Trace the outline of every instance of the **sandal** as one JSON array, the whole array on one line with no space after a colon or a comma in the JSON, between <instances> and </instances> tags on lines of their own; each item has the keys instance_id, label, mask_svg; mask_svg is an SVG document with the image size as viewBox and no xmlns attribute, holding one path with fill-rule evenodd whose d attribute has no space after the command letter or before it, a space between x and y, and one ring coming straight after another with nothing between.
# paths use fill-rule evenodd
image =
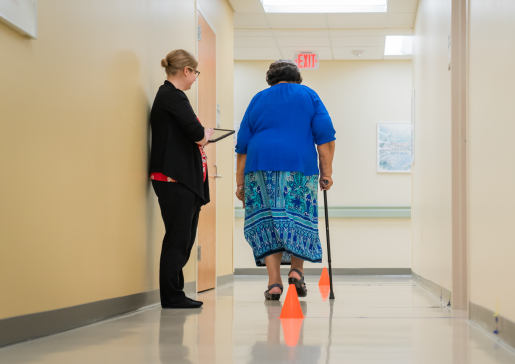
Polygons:
<instances>
[{"instance_id":1,"label":"sandal","mask_svg":"<svg viewBox=\"0 0 515 364\"><path fill-rule=\"evenodd\" d=\"M293 272L294 272L298 273L301 278L299 279L291 277L288 278L288 283L290 284L294 284L297 292L298 297L306 297L307 295L307 290L306 286L304 282L304 277L302 273L299 270L295 269L291 269L289 273L288 272L288 276Z\"/></svg>"},{"instance_id":2,"label":"sandal","mask_svg":"<svg viewBox=\"0 0 515 364\"><path fill-rule=\"evenodd\" d=\"M282 294L283 290L283 286L280 284L273 284L269 286L268 285L268 290L264 292L264 293L266 300L279 300ZM281 290L281 292L280 294L272 293L268 292L273 288L274 288L277 287Z\"/></svg>"}]
</instances>

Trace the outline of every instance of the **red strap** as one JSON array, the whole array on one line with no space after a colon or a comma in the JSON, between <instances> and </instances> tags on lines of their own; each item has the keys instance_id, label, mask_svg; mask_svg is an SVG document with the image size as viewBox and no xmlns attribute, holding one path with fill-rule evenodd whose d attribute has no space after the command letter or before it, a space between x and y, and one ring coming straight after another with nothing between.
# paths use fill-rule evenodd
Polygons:
<instances>
[{"instance_id":1,"label":"red strap","mask_svg":"<svg viewBox=\"0 0 515 364\"><path fill-rule=\"evenodd\" d=\"M154 180L168 182L178 182L173 179L164 175L165 174L159 173L152 173L150 177L151 180Z\"/></svg>"}]
</instances>

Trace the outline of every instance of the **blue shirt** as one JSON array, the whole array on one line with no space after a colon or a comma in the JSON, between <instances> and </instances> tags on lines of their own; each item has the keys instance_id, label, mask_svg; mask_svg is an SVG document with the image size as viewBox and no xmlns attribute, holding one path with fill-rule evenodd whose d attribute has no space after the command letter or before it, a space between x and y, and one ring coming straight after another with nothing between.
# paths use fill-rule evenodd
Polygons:
<instances>
[{"instance_id":1,"label":"blue shirt","mask_svg":"<svg viewBox=\"0 0 515 364\"><path fill-rule=\"evenodd\" d=\"M247 154L245 173L261 170L266 171L280 171L301 172L305 175L319 174L316 145L321 145L335 140L335 131L330 117L324 105L315 91L303 85L288 83L281 83L264 90L255 95L248 107L241 123L237 138L236 153L241 154Z\"/></svg>"}]
</instances>

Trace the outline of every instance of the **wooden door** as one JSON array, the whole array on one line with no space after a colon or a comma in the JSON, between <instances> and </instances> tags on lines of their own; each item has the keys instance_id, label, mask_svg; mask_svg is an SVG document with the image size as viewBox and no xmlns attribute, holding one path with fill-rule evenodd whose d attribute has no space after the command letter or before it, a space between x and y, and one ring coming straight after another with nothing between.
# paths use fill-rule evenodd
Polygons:
<instances>
[{"instance_id":1,"label":"wooden door","mask_svg":"<svg viewBox=\"0 0 515 364\"><path fill-rule=\"evenodd\" d=\"M208 159L208 170L210 190L210 198L211 202L203 207L200 214L198 230L198 244L200 248L200 259L198 262L197 283L199 292L215 288L216 278L216 181L215 177L216 151L216 145L212 144L205 147L206 154ZM205 128L216 128L216 35L200 12L198 12L198 24L200 27L200 39L198 42L198 69L201 73L198 79L198 116Z\"/></svg>"}]
</instances>

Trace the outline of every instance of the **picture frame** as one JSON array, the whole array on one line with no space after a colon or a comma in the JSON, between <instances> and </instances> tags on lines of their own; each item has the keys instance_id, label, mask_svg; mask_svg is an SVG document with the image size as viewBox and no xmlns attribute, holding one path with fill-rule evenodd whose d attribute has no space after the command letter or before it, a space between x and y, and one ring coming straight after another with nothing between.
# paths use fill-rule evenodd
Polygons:
<instances>
[{"instance_id":1,"label":"picture frame","mask_svg":"<svg viewBox=\"0 0 515 364\"><path fill-rule=\"evenodd\" d=\"M412 123L377 123L377 173L411 173L412 161Z\"/></svg>"}]
</instances>

